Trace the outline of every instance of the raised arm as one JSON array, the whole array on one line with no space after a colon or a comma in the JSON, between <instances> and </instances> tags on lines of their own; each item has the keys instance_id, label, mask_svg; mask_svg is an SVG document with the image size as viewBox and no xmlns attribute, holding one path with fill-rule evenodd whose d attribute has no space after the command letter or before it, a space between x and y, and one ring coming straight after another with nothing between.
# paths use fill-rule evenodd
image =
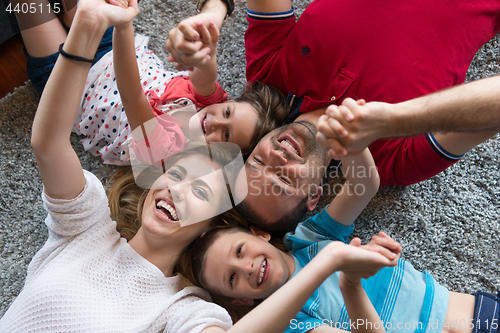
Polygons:
<instances>
[{"instance_id":1,"label":"raised arm","mask_svg":"<svg viewBox=\"0 0 500 333\"><path fill-rule=\"evenodd\" d=\"M319 139L328 144L332 150L332 157L342 157L349 153L355 153L362 150L375 140L387 137L398 137L431 132L457 132L500 131L500 75L475 81L411 100L395 104L377 102L363 103L357 103L350 99L346 99L340 107L330 106L326 112L332 119L332 130L320 131Z\"/></svg>"},{"instance_id":2,"label":"raised arm","mask_svg":"<svg viewBox=\"0 0 500 333\"><path fill-rule=\"evenodd\" d=\"M454 87L432 94L408 101L392 105L389 110L392 120L388 126L390 136L404 136L427 132L456 131L482 131L496 128L500 130L500 75L475 81Z\"/></svg>"},{"instance_id":3,"label":"raised arm","mask_svg":"<svg viewBox=\"0 0 500 333\"><path fill-rule=\"evenodd\" d=\"M132 130L143 124L149 120L155 118L155 116L150 106L147 98L142 89L140 79L139 71L136 58L134 38L134 29L131 20L121 25L116 25L113 34L113 59L117 85L126 115Z\"/></svg>"},{"instance_id":4,"label":"raised arm","mask_svg":"<svg viewBox=\"0 0 500 333\"><path fill-rule=\"evenodd\" d=\"M350 225L364 209L369 202L378 190L380 181L378 173L370 151L366 148L362 153L351 157L346 157L342 159L342 169L346 180L341 190L327 208L328 214L338 222L346 226Z\"/></svg>"},{"instance_id":5,"label":"raised arm","mask_svg":"<svg viewBox=\"0 0 500 333\"><path fill-rule=\"evenodd\" d=\"M361 284L361 279L363 276L357 273L347 270L341 272L339 279L339 286L342 293L346 308L351 322L355 322L356 325L352 332L375 332L380 333L385 332L384 325ZM396 265L399 259L402 248L399 243L396 242L385 233L381 232L376 236L373 237L369 244L362 246L369 250L375 251L381 254L385 257L390 260L392 266ZM360 247L361 243L360 238L354 238L349 245ZM373 327L373 331L367 329Z\"/></svg>"},{"instance_id":6,"label":"raised arm","mask_svg":"<svg viewBox=\"0 0 500 333\"><path fill-rule=\"evenodd\" d=\"M199 64L204 62L207 57L211 52L210 48L204 45L199 29L201 24L208 28L212 21L219 30L220 30L229 9L224 2L220 0L207 0L204 4L200 13L191 17L187 18L180 22L178 26L169 32L169 38L167 39L166 46L171 55L166 59L171 62L176 62L176 68L179 70L185 70L192 69Z\"/></svg>"},{"instance_id":7,"label":"raised arm","mask_svg":"<svg viewBox=\"0 0 500 333\"><path fill-rule=\"evenodd\" d=\"M347 312L348 312L350 321L356 323L355 327L350 330L354 333L359 332L385 333L384 325L361 284L361 279L352 279L344 273L341 273L339 279L339 285L345 304Z\"/></svg>"},{"instance_id":8,"label":"raised arm","mask_svg":"<svg viewBox=\"0 0 500 333\"><path fill-rule=\"evenodd\" d=\"M91 64L87 62L77 61L60 56L57 61L43 93L34 119L31 142L35 155L44 186L45 193L53 198L70 199L76 197L83 189L85 181L79 160L70 143L69 137L81 99L84 84ZM101 0L81 0L79 4L72 26L63 48L66 53L89 59L93 58L101 38L108 27L114 24L129 20L138 13L137 2L133 0L127 10L110 5Z\"/></svg>"},{"instance_id":9,"label":"raised arm","mask_svg":"<svg viewBox=\"0 0 500 333\"><path fill-rule=\"evenodd\" d=\"M214 93L216 89L217 69L217 59L216 55L217 51L217 45L219 38L219 29L213 21L207 26L201 22L198 27L203 45L207 47L211 52L198 64L189 72L190 81L192 82L194 91L201 96L208 96Z\"/></svg>"}]
</instances>

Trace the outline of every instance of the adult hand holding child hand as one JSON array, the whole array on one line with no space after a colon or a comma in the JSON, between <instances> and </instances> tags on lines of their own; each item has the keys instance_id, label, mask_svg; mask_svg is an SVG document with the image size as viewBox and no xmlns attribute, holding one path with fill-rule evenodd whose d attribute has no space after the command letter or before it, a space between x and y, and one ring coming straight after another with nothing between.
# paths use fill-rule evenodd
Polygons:
<instances>
[{"instance_id":1,"label":"adult hand holding child hand","mask_svg":"<svg viewBox=\"0 0 500 333\"><path fill-rule=\"evenodd\" d=\"M76 17L80 16L80 20L83 20L100 24L106 27L115 26L130 22L139 12L137 0L80 0L78 4L78 9Z\"/></svg>"},{"instance_id":2,"label":"adult hand holding child hand","mask_svg":"<svg viewBox=\"0 0 500 333\"><path fill-rule=\"evenodd\" d=\"M213 56L219 39L219 31L222 21L217 13L206 12L187 18L180 22L178 26L172 29L169 34L166 44L167 49L170 53L167 59L170 62L176 62L175 66L177 70L191 70L195 67L208 61L209 56Z\"/></svg>"},{"instance_id":3,"label":"adult hand holding child hand","mask_svg":"<svg viewBox=\"0 0 500 333\"><path fill-rule=\"evenodd\" d=\"M389 123L391 117L388 103L374 102L366 103L363 99L356 101L350 98L346 98L340 106L334 105L330 105L326 110L325 114L320 117L318 125L318 129L317 140L327 148L329 149L328 153L331 158L338 159L361 152L375 140L385 137L385 128Z\"/></svg>"},{"instance_id":4,"label":"adult hand holding child hand","mask_svg":"<svg viewBox=\"0 0 500 333\"><path fill-rule=\"evenodd\" d=\"M197 26L198 31L202 44L201 49L205 51L200 54L200 59L198 63L194 63L193 67L201 66L207 64L211 58L216 57L217 47L220 35L219 29L213 21L211 21L207 24L200 21ZM203 53L207 52L208 50L208 54L204 57L201 57Z\"/></svg>"}]
</instances>

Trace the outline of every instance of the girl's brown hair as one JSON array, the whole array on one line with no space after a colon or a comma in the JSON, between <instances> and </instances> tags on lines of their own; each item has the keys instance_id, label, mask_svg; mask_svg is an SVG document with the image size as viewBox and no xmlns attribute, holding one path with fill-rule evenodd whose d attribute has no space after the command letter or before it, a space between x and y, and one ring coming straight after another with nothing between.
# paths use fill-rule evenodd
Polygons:
<instances>
[{"instance_id":1,"label":"girl's brown hair","mask_svg":"<svg viewBox=\"0 0 500 333\"><path fill-rule=\"evenodd\" d=\"M236 102L243 102L248 103L255 108L258 114L258 119L255 131L248 148L243 150L242 153L245 158L249 155L260 140L264 136L274 129L284 125L285 122L288 115L288 109L286 105L286 101L281 91L276 88L257 81L247 83L241 96L235 99Z\"/></svg>"}]
</instances>

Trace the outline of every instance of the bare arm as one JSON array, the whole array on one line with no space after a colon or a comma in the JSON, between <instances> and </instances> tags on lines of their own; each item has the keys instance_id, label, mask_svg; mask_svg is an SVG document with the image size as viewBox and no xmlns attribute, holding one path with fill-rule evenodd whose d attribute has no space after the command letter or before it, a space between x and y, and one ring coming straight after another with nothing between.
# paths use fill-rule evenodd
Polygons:
<instances>
[{"instance_id":1,"label":"bare arm","mask_svg":"<svg viewBox=\"0 0 500 333\"><path fill-rule=\"evenodd\" d=\"M247 5L249 10L261 13L275 13L289 11L292 6L291 0L247 0Z\"/></svg>"},{"instance_id":2,"label":"bare arm","mask_svg":"<svg viewBox=\"0 0 500 333\"><path fill-rule=\"evenodd\" d=\"M76 197L83 189L85 181L79 160L70 143L69 138L71 130L79 105L86 77L90 68L90 63L78 62L70 60L60 56L57 61L41 97L34 120L32 130L31 144L36 158L37 164L44 186L44 192L52 198L70 199ZM96 49L104 30L99 25L87 30L87 25L77 16L63 49L68 53L88 58L93 58Z\"/></svg>"},{"instance_id":3,"label":"bare arm","mask_svg":"<svg viewBox=\"0 0 500 333\"><path fill-rule=\"evenodd\" d=\"M356 323L356 325L352 332L363 332L380 333L385 332L383 323L368 297L361 284L361 275L347 271L340 273L339 282L339 286L342 293L345 304L350 320ZM378 252L391 261L391 265L395 266L399 260L402 249L399 243L395 241L381 230L378 235L374 235L369 243L362 246L360 238L354 238L350 244L351 246L364 247L368 250Z\"/></svg>"},{"instance_id":4,"label":"bare arm","mask_svg":"<svg viewBox=\"0 0 500 333\"><path fill-rule=\"evenodd\" d=\"M215 81L217 77L217 60L216 56L217 50L217 45L219 38L219 30L213 21L207 26L201 22L198 27L203 45L207 46L210 51L209 55L189 72L189 78L193 85L194 91L201 96L208 96L214 93L217 86Z\"/></svg>"},{"instance_id":5,"label":"bare arm","mask_svg":"<svg viewBox=\"0 0 500 333\"><path fill-rule=\"evenodd\" d=\"M383 324L381 320L363 288L360 282L352 282L346 281L345 274L341 273L339 281L339 284L345 304L351 323L354 323L351 329L351 333L384 333L385 331ZM312 333L333 333L348 332L328 325L324 325L309 331Z\"/></svg>"},{"instance_id":6,"label":"bare arm","mask_svg":"<svg viewBox=\"0 0 500 333\"><path fill-rule=\"evenodd\" d=\"M147 98L142 89L139 71L136 58L134 36L134 29L131 21L120 25L115 26L113 37L113 59L118 89L131 129L133 130L155 117ZM213 93L216 88L215 80L217 76L216 47L219 35L218 30L212 23L208 27L201 27L203 41L209 48L211 52L208 56L208 61L200 65L192 70L189 75L191 81L192 81L195 92L203 96L207 96Z\"/></svg>"},{"instance_id":7,"label":"bare arm","mask_svg":"<svg viewBox=\"0 0 500 333\"><path fill-rule=\"evenodd\" d=\"M79 105L86 78L91 64L84 62L71 60L60 56L57 61L42 95L33 124L31 142L35 155L44 186L45 193L53 198L68 199L76 197L83 189L85 181L79 160L70 143L69 138L71 130ZM136 3L129 9L118 9L100 0L85 0L81 1L70 32L63 48L67 53L87 58L93 58L104 32L110 25L135 16L138 12Z\"/></svg>"},{"instance_id":8,"label":"bare arm","mask_svg":"<svg viewBox=\"0 0 500 333\"><path fill-rule=\"evenodd\" d=\"M348 226L354 221L363 210L378 190L380 181L378 173L370 151L366 148L362 153L351 157L346 157L342 159L342 165L343 171L346 181L343 186L341 192L335 197L327 208L328 214L339 223Z\"/></svg>"},{"instance_id":9,"label":"bare arm","mask_svg":"<svg viewBox=\"0 0 500 333\"><path fill-rule=\"evenodd\" d=\"M495 76L450 88L442 91L404 102L392 104L378 102L358 103L346 98L340 107L330 106L325 113L332 118L332 130L323 132L317 138L332 148L332 157L338 158L350 153L355 153L362 150L375 140L387 137L398 137L430 132L467 132L500 130L500 76Z\"/></svg>"},{"instance_id":10,"label":"bare arm","mask_svg":"<svg viewBox=\"0 0 500 333\"><path fill-rule=\"evenodd\" d=\"M339 285L350 320L357 324L352 328L351 332L362 332L381 333L385 332L384 326L378 314L372 304L361 284L360 279L352 279L342 272L339 279Z\"/></svg>"},{"instance_id":11,"label":"bare arm","mask_svg":"<svg viewBox=\"0 0 500 333\"><path fill-rule=\"evenodd\" d=\"M361 284L361 278L366 276L358 271L346 269L340 273L339 281L339 285L351 323L355 323L351 328L351 332L362 333L380 333L385 332L384 325L363 288ZM349 245L356 247L363 247L367 250L377 252L390 261L390 266L396 266L402 249L400 245L382 231L378 236L374 236L369 244L362 246L359 238L354 238ZM336 329L329 326L323 326L312 331L313 333L341 332L342 330Z\"/></svg>"},{"instance_id":12,"label":"bare arm","mask_svg":"<svg viewBox=\"0 0 500 333\"><path fill-rule=\"evenodd\" d=\"M140 126L149 120L154 118L155 116L141 87L139 71L136 58L134 38L134 29L131 21L115 27L113 34L113 59L116 77L117 85L124 108L132 130Z\"/></svg>"},{"instance_id":13,"label":"bare arm","mask_svg":"<svg viewBox=\"0 0 500 333\"><path fill-rule=\"evenodd\" d=\"M390 125L391 136L403 136L421 133L447 131L481 131L500 127L500 76L495 76L450 88L446 90L394 105L391 112L394 116L394 120Z\"/></svg>"}]
</instances>

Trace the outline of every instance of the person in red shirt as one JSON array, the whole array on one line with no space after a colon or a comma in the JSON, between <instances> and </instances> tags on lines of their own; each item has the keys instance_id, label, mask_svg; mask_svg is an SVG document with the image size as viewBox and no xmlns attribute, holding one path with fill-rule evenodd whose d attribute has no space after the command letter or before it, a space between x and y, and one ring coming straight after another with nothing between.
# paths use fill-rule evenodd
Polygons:
<instances>
[{"instance_id":1,"label":"person in red shirt","mask_svg":"<svg viewBox=\"0 0 500 333\"><path fill-rule=\"evenodd\" d=\"M368 1L342 1L320 0L313 1L296 22L290 0L267 1L247 0L249 27L245 35L246 67L246 80L259 80L276 87L289 96L296 121L308 120L317 125L319 119L329 105L342 105L343 101L360 100L359 104L376 101L398 103L441 90L464 82L466 72L472 59L480 47L500 31L500 2L488 0L470 1L460 0L451 4L443 1L408 3L396 1L385 2L384 6ZM411 124L428 121L422 114L401 126L406 132L398 131L399 138L386 138L393 135L390 131L371 136L368 144L380 173L381 185L409 185L432 177L459 160L464 153L498 132L498 127L485 129L478 133L436 133L446 126L446 119L451 113L444 113L442 119L425 133L424 127ZM181 66L189 65L189 61L196 61L196 54L180 43L176 32L182 32L186 40L196 40L196 32L191 23L215 15L226 15L227 8L221 0L209 0L202 13L180 23L178 31L172 31L167 47L175 60L191 52L192 59L184 58ZM322 142L330 148L339 147L340 137L332 137L335 127L326 126L319 136ZM276 217L265 216L259 205L253 203L250 208L263 220L276 221ZM475 107L475 96L470 93L467 106ZM339 158L348 151L340 150L338 154L331 152L331 156ZM441 113L443 107L437 106L430 112ZM281 211L283 217L288 209L281 210L275 206L274 212ZM418 104L423 107L430 101L425 99Z\"/></svg>"},{"instance_id":2,"label":"person in red shirt","mask_svg":"<svg viewBox=\"0 0 500 333\"><path fill-rule=\"evenodd\" d=\"M323 108L331 104L340 105L345 98L396 103L408 100L464 82L466 72L472 59L481 46L500 31L500 3L489 0L475 1L473 6L470 1L462 0L450 4L442 1L434 2L402 3L398 1L385 2L383 8L376 3L367 1L313 1L296 22L290 0L270 1L250 1L248 3L248 28L245 35L246 75L248 81L258 80L277 87L286 95L293 95L302 100L297 105L297 115ZM429 178L456 162L462 154L484 140L461 140L468 145L462 149L440 149L442 138L424 134L411 138L378 140L369 146L380 172L382 185L409 185Z\"/></svg>"}]
</instances>

